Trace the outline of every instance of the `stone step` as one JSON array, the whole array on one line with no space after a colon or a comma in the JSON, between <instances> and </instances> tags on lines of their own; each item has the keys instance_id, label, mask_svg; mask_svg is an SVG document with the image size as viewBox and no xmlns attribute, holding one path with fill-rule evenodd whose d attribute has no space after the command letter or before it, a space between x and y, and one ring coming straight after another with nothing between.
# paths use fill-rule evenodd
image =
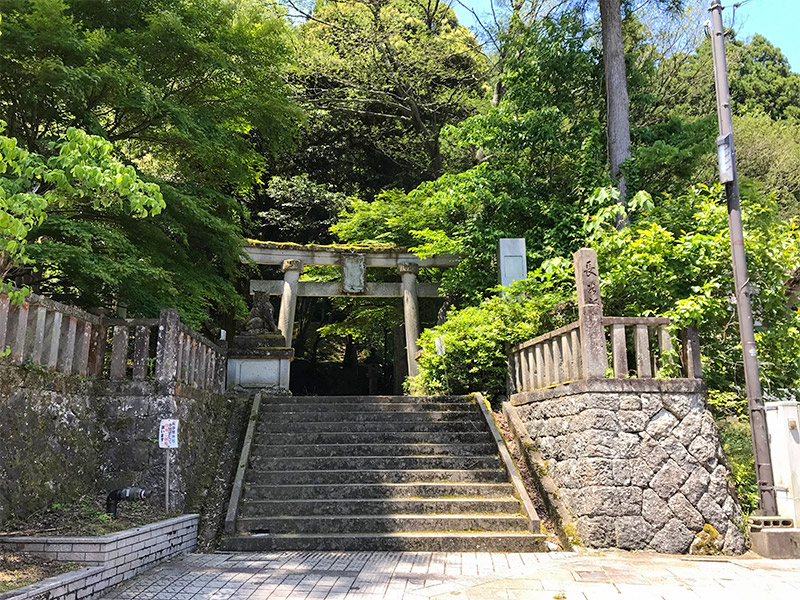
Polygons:
<instances>
[{"instance_id":1,"label":"stone step","mask_svg":"<svg viewBox=\"0 0 800 600\"><path fill-rule=\"evenodd\" d=\"M224 538L221 543L221 550L232 552L263 552L285 550L354 551L403 551L426 552L540 552L546 551L546 536L525 531L507 532L451 532L444 535L440 532L336 534L336 535L304 534L254 535Z\"/></svg>"},{"instance_id":2,"label":"stone step","mask_svg":"<svg viewBox=\"0 0 800 600\"><path fill-rule=\"evenodd\" d=\"M385 411L381 412L371 412L367 411L351 412L301 410L294 412L281 412L279 418L282 423L304 423L309 422L313 423L340 422L394 422L400 420L406 422L412 422L471 421L481 422L484 417L476 410L431 411L425 412L402 412L402 419L397 413ZM274 424L276 413L270 413L268 417L262 414L260 424L267 425Z\"/></svg>"},{"instance_id":3,"label":"stone step","mask_svg":"<svg viewBox=\"0 0 800 600\"><path fill-rule=\"evenodd\" d=\"M480 435L487 441L492 440L492 436L487 430L472 422L456 422L428 423L397 421L393 423L351 423L347 422L329 423L285 423L281 426L276 424L262 427L258 427L255 440L258 444L264 437L271 438L276 435L329 434L366 434L381 438L386 435L420 433L441 436L450 433ZM316 442L297 441L296 444L320 443ZM466 441L465 439L452 438L459 443ZM340 443L337 439L334 443Z\"/></svg>"},{"instance_id":4,"label":"stone step","mask_svg":"<svg viewBox=\"0 0 800 600\"><path fill-rule=\"evenodd\" d=\"M475 432L488 433L481 428L481 423L477 421L466 422L462 421L452 422L447 421L437 422L412 421L362 422L336 421L338 422L285 423L281 426L274 424L258 427L256 441L260 441L263 436L282 433L289 434L322 433L363 433L370 434L378 438L385 434L394 433L471 433Z\"/></svg>"},{"instance_id":5,"label":"stone step","mask_svg":"<svg viewBox=\"0 0 800 600\"><path fill-rule=\"evenodd\" d=\"M393 395L385 395L381 396L291 396L287 397L281 396L268 396L262 397L262 406L269 406L276 404L316 405L345 403L350 404L417 403L445 402L452 403L474 404L474 400L467 396L415 396Z\"/></svg>"},{"instance_id":6,"label":"stone step","mask_svg":"<svg viewBox=\"0 0 800 600\"><path fill-rule=\"evenodd\" d=\"M468 496L488 498L510 497L515 490L510 483L385 483L333 484L273 485L263 485L255 483L245 483L244 498L248 500L279 499L292 500L359 499L400 498L426 498Z\"/></svg>"},{"instance_id":7,"label":"stone step","mask_svg":"<svg viewBox=\"0 0 800 600\"><path fill-rule=\"evenodd\" d=\"M321 470L337 471L363 469L367 470L446 469L484 469L500 467L501 463L498 456L452 456L432 455L428 456L340 456L318 457L277 457L251 456L250 466L258 470L280 471Z\"/></svg>"},{"instance_id":8,"label":"stone step","mask_svg":"<svg viewBox=\"0 0 800 600\"><path fill-rule=\"evenodd\" d=\"M526 518L518 514L427 515L396 515L346 515L293 517L295 516L239 518L237 522L237 531L242 532L279 534L280 533L327 533L331 534L401 532L415 532L490 531L524 531L528 524Z\"/></svg>"},{"instance_id":9,"label":"stone step","mask_svg":"<svg viewBox=\"0 0 800 600\"><path fill-rule=\"evenodd\" d=\"M374 443L376 444L325 444L303 445L278 445L254 444L251 451L251 456L270 457L278 457L367 456L412 456L429 455L462 456L491 455L497 448L490 443L471 444L394 444Z\"/></svg>"},{"instance_id":10,"label":"stone step","mask_svg":"<svg viewBox=\"0 0 800 600\"><path fill-rule=\"evenodd\" d=\"M256 433L255 440L256 444L273 445L286 445L297 444L301 445L320 444L365 444L382 442L406 444L415 443L440 443L444 444L463 443L479 443L492 442L493 438L488 431L470 432L434 432L428 431L416 432L412 431L386 432L335 432L275 433Z\"/></svg>"},{"instance_id":11,"label":"stone step","mask_svg":"<svg viewBox=\"0 0 800 600\"><path fill-rule=\"evenodd\" d=\"M452 410L462 411L469 405L463 402L416 402L404 403L398 402L376 403L370 404L358 403L345 403L313 405L312 412L326 412L343 413L362 412L367 408L372 412L380 411L390 413L417 412L444 412ZM296 404L262 404L260 413L262 419L269 419L272 414L287 412L292 413L301 412Z\"/></svg>"},{"instance_id":12,"label":"stone step","mask_svg":"<svg viewBox=\"0 0 800 600\"><path fill-rule=\"evenodd\" d=\"M508 483L508 476L504 470L498 468L490 469L446 470L442 469L370 470L363 469L351 470L312 470L270 471L251 468L247 470L246 480L249 484L276 485L332 484L387 483L413 483L428 482L443 483L452 482L475 483Z\"/></svg>"},{"instance_id":13,"label":"stone step","mask_svg":"<svg viewBox=\"0 0 800 600\"><path fill-rule=\"evenodd\" d=\"M241 507L241 516L247 518L275 516L302 516L419 514L429 515L438 514L514 514L520 512L520 502L512 497L500 498L476 498L462 497L456 498L401 499L366 499L356 500L352 499L264 500L246 500Z\"/></svg>"}]
</instances>

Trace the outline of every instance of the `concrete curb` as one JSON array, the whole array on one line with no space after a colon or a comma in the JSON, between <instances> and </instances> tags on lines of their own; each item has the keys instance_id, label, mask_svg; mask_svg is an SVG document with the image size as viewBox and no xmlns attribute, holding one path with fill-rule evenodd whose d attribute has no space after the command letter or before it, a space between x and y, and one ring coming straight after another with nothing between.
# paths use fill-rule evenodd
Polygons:
<instances>
[{"instance_id":1,"label":"concrete curb","mask_svg":"<svg viewBox=\"0 0 800 600\"><path fill-rule=\"evenodd\" d=\"M189 514L117 533L93 537L34 537L28 536L0 537L0 549L18 552L26 552L34 555L57 560L81 562L89 566L35 583L35 584L0 594L0 600L24 600L46 598L50 600L70 600L89 599L98 597L110 587L135 576L158 563L193 549L196 545L199 515Z\"/></svg>"},{"instance_id":2,"label":"concrete curb","mask_svg":"<svg viewBox=\"0 0 800 600\"><path fill-rule=\"evenodd\" d=\"M246 433L238 466L236 475L233 483L231 495L225 520L225 533L231 535L236 533L236 518L241 497L245 475L249 462L252 444L254 439L256 426L258 421L262 392L257 392L254 397Z\"/></svg>"},{"instance_id":3,"label":"concrete curb","mask_svg":"<svg viewBox=\"0 0 800 600\"><path fill-rule=\"evenodd\" d=\"M505 440L499 430L492 414L487 406L488 402L481 393L474 393L473 395L488 425L496 444L503 463L515 488L516 492L520 498L523 508L527 516L531 533L541 535L541 521L526 490L518 470L506 445Z\"/></svg>"}]
</instances>

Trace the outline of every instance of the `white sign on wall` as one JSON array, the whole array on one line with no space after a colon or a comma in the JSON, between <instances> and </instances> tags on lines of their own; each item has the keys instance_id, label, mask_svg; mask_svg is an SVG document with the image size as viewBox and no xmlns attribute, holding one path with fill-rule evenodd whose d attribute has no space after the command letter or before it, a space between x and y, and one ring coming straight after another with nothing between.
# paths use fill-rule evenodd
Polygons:
<instances>
[{"instance_id":1,"label":"white sign on wall","mask_svg":"<svg viewBox=\"0 0 800 600\"><path fill-rule=\"evenodd\" d=\"M159 434L158 439L160 448L178 448L178 433L179 421L176 419L163 419L160 421Z\"/></svg>"}]
</instances>

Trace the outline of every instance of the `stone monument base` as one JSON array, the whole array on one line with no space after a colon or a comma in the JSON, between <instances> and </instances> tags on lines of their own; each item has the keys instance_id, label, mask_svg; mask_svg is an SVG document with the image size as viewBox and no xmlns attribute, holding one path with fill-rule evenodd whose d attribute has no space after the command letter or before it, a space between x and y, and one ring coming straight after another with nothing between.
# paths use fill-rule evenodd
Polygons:
<instances>
[{"instance_id":1,"label":"stone monument base","mask_svg":"<svg viewBox=\"0 0 800 600\"><path fill-rule=\"evenodd\" d=\"M261 333L236 336L231 343L228 354L227 374L228 388L232 390L240 389L247 390L268 390L271 394L280 395L289 394L289 373L290 363L294 356L294 349L286 347L283 336L279 333Z\"/></svg>"}]
</instances>

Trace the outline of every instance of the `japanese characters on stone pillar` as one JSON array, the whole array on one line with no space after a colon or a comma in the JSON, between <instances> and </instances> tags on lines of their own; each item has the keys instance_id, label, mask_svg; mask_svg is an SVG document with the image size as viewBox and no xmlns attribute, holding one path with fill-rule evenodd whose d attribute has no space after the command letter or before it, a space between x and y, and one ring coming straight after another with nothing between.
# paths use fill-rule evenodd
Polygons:
<instances>
[{"instance_id":1,"label":"japanese characters on stone pillar","mask_svg":"<svg viewBox=\"0 0 800 600\"><path fill-rule=\"evenodd\" d=\"M596 252L591 249L583 248L574 253L573 257L577 294L580 328L580 342L583 360L582 365L584 378L589 379L604 378L608 363L605 335L602 320L602 305L601 301L599 272Z\"/></svg>"},{"instance_id":2,"label":"japanese characters on stone pillar","mask_svg":"<svg viewBox=\"0 0 800 600\"><path fill-rule=\"evenodd\" d=\"M419 264L406 262L398 264L398 271L401 276L404 314L407 359L409 376L415 376L419 374L418 364L415 356L418 350L417 340L419 336L419 313L417 289L417 278L419 270Z\"/></svg>"},{"instance_id":3,"label":"japanese characters on stone pillar","mask_svg":"<svg viewBox=\"0 0 800 600\"><path fill-rule=\"evenodd\" d=\"M278 328L284 336L287 347L291 347L293 340L293 328L297 301L299 276L303 273L304 266L302 261L295 259L283 260L282 266L282 270L284 274L284 282L280 310Z\"/></svg>"}]
</instances>

